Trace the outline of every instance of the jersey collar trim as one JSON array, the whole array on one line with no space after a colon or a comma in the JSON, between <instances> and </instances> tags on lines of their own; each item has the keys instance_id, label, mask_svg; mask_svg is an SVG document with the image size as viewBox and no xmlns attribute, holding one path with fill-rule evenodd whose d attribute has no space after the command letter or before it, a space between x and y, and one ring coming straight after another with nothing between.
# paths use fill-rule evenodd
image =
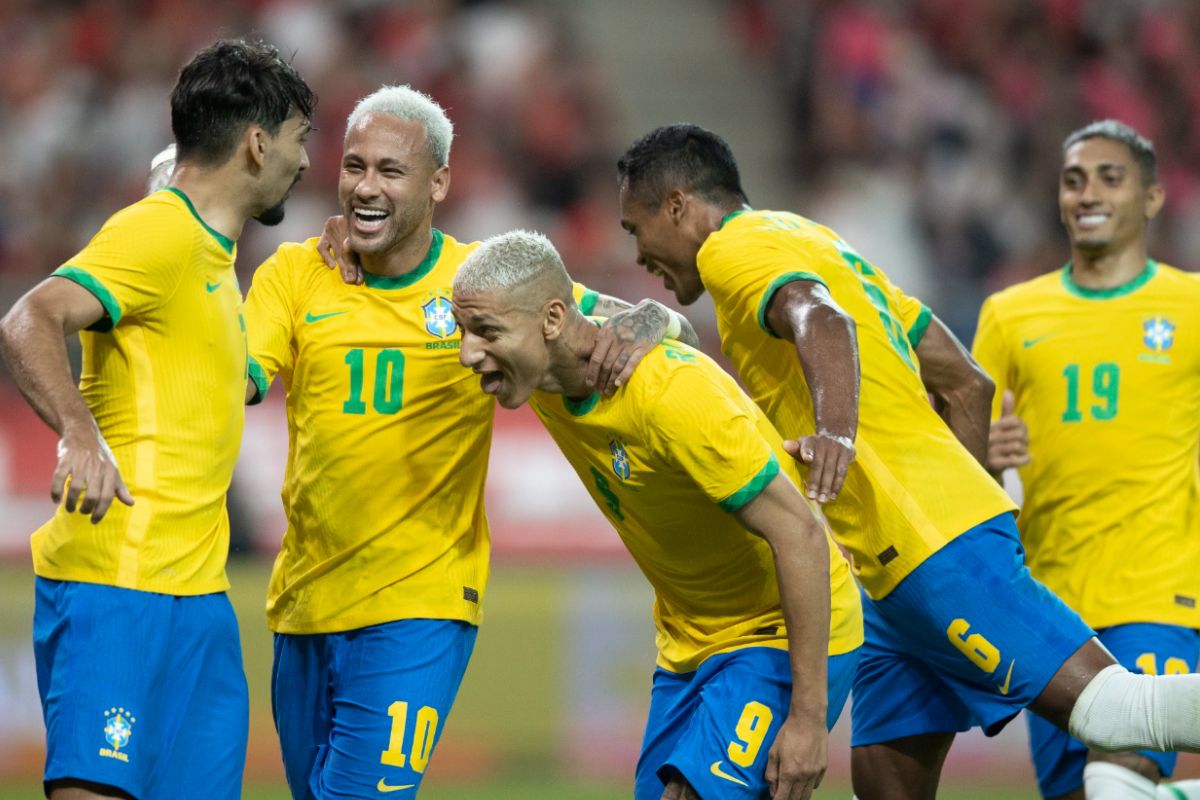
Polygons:
<instances>
[{"instance_id":1,"label":"jersey collar trim","mask_svg":"<svg viewBox=\"0 0 1200 800\"><path fill-rule=\"evenodd\" d=\"M423 278L433 269L440 257L444 241L444 236L440 230L433 228L431 245L425 257L415 268L408 272L397 276L387 276L377 275L363 270L364 283L371 288L387 290L401 289L410 286Z\"/></svg>"},{"instance_id":2,"label":"jersey collar trim","mask_svg":"<svg viewBox=\"0 0 1200 800\"><path fill-rule=\"evenodd\" d=\"M573 416L577 417L585 415L595 408L599 401L600 397L599 392L594 392L589 396L579 400L574 400L563 395L563 404L567 411Z\"/></svg>"},{"instance_id":3,"label":"jersey collar trim","mask_svg":"<svg viewBox=\"0 0 1200 800\"><path fill-rule=\"evenodd\" d=\"M1062 269L1061 274L1063 286L1071 294L1088 300L1106 300L1125 296L1132 293L1143 286L1156 275L1158 264L1152 259L1147 259L1145 269L1137 276L1123 285L1101 289L1096 289L1080 286L1073 279L1071 272L1072 262L1068 262Z\"/></svg>"},{"instance_id":4,"label":"jersey collar trim","mask_svg":"<svg viewBox=\"0 0 1200 800\"><path fill-rule=\"evenodd\" d=\"M227 253L232 254L234 249L235 241L221 234L212 228L202 219L185 193L177 188L173 187L166 187L166 191L173 193L183 201L190 212L199 224L211 235L215 238L217 242Z\"/></svg>"},{"instance_id":5,"label":"jersey collar trim","mask_svg":"<svg viewBox=\"0 0 1200 800\"><path fill-rule=\"evenodd\" d=\"M743 208L730 213L721 219L718 229L719 230L724 227L726 223L740 215L753 211L753 209Z\"/></svg>"}]
</instances>

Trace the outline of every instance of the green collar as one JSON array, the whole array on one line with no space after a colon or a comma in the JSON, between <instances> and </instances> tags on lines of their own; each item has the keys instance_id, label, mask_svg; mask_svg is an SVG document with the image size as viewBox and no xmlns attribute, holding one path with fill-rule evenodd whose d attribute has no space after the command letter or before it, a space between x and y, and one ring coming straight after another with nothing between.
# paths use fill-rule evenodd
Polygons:
<instances>
[{"instance_id":1,"label":"green collar","mask_svg":"<svg viewBox=\"0 0 1200 800\"><path fill-rule=\"evenodd\" d=\"M1092 300L1101 300L1112 299L1128 295L1140 288L1153 278L1157 272L1158 263L1148 257L1144 270L1138 275L1124 284L1114 287L1099 289L1090 288L1081 286L1075 282L1071 274L1072 262L1068 261L1061 271L1061 277L1063 286L1069 293L1081 298Z\"/></svg>"},{"instance_id":2,"label":"green collar","mask_svg":"<svg viewBox=\"0 0 1200 800\"><path fill-rule=\"evenodd\" d=\"M444 240L444 236L440 230L433 228L431 245L424 259L413 269L408 272L395 276L382 276L363 270L364 283L371 288L390 290L404 288L412 285L424 277L433 269L440 257Z\"/></svg>"},{"instance_id":3,"label":"green collar","mask_svg":"<svg viewBox=\"0 0 1200 800\"><path fill-rule=\"evenodd\" d=\"M739 209L723 217L718 227L718 230L724 227L726 223L738 216L753 211L753 209L749 209L743 208L744 209Z\"/></svg>"},{"instance_id":4,"label":"green collar","mask_svg":"<svg viewBox=\"0 0 1200 800\"><path fill-rule=\"evenodd\" d=\"M576 417L583 416L593 410L600 400L600 396L598 392L594 392L589 396L579 400L573 400L565 395L563 395L563 403L565 408L571 415Z\"/></svg>"},{"instance_id":5,"label":"green collar","mask_svg":"<svg viewBox=\"0 0 1200 800\"><path fill-rule=\"evenodd\" d=\"M181 198L190 212L197 221L207 232L213 236L221 247L228 253L232 253L235 245L235 241L221 234L212 228L202 219L185 193L181 190L174 186L170 186L165 189Z\"/></svg>"}]
</instances>

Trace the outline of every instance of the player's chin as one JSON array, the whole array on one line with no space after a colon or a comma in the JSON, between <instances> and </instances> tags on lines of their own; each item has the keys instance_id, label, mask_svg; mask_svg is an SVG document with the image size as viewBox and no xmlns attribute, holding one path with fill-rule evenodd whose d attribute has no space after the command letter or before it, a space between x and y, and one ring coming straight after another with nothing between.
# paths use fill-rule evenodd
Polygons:
<instances>
[{"instance_id":1,"label":"player's chin","mask_svg":"<svg viewBox=\"0 0 1200 800\"><path fill-rule=\"evenodd\" d=\"M532 392L513 385L507 381L496 395L498 404L502 407L508 410L513 410L519 408L525 404Z\"/></svg>"},{"instance_id":2,"label":"player's chin","mask_svg":"<svg viewBox=\"0 0 1200 800\"><path fill-rule=\"evenodd\" d=\"M690 305L698 300L700 296L704 293L704 286L698 283L694 286L680 285L673 288L676 299L682 305Z\"/></svg>"},{"instance_id":3,"label":"player's chin","mask_svg":"<svg viewBox=\"0 0 1200 800\"><path fill-rule=\"evenodd\" d=\"M285 211L286 195L284 199L254 217L256 221L265 226L275 226L281 223L285 217Z\"/></svg>"},{"instance_id":4,"label":"player's chin","mask_svg":"<svg viewBox=\"0 0 1200 800\"><path fill-rule=\"evenodd\" d=\"M360 255L375 255L386 252L394 243L394 238L377 235L365 235L351 228L348 235L350 249Z\"/></svg>"},{"instance_id":5,"label":"player's chin","mask_svg":"<svg viewBox=\"0 0 1200 800\"><path fill-rule=\"evenodd\" d=\"M506 381L504 386L502 386L496 396L498 404L505 409L512 410L519 408L524 405L530 396L531 392L515 386Z\"/></svg>"}]
</instances>

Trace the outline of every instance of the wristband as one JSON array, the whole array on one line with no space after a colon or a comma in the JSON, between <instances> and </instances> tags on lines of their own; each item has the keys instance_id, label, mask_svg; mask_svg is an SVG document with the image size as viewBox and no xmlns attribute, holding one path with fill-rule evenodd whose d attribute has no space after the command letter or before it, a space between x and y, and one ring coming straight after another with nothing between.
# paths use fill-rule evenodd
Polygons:
<instances>
[{"instance_id":1,"label":"wristband","mask_svg":"<svg viewBox=\"0 0 1200 800\"><path fill-rule=\"evenodd\" d=\"M667 309L669 320L663 338L676 339L680 336L682 329L682 316L671 309Z\"/></svg>"}]
</instances>

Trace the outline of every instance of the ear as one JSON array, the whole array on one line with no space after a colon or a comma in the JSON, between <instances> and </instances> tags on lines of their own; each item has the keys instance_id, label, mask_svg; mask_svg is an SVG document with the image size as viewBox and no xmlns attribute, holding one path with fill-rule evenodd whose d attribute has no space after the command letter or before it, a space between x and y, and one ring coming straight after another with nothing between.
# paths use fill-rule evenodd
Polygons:
<instances>
[{"instance_id":1,"label":"ear","mask_svg":"<svg viewBox=\"0 0 1200 800\"><path fill-rule=\"evenodd\" d=\"M688 206L688 196L678 189L672 189L668 194L665 200L666 211L673 224L677 226L682 223Z\"/></svg>"},{"instance_id":2,"label":"ear","mask_svg":"<svg viewBox=\"0 0 1200 800\"><path fill-rule=\"evenodd\" d=\"M554 341L561 336L566 326L567 312L566 304L561 299L553 298L543 306L543 317L542 326L543 338L547 341Z\"/></svg>"},{"instance_id":3,"label":"ear","mask_svg":"<svg viewBox=\"0 0 1200 800\"><path fill-rule=\"evenodd\" d=\"M271 138L265 129L255 124L249 124L243 136L244 142L247 149L248 158L251 165L255 170L261 170L265 164L266 154Z\"/></svg>"},{"instance_id":4,"label":"ear","mask_svg":"<svg viewBox=\"0 0 1200 800\"><path fill-rule=\"evenodd\" d=\"M1151 220L1156 217L1164 205L1165 199L1165 191L1161 185L1162 184L1154 183L1146 189L1144 203L1144 212L1146 220Z\"/></svg>"},{"instance_id":5,"label":"ear","mask_svg":"<svg viewBox=\"0 0 1200 800\"><path fill-rule=\"evenodd\" d=\"M441 202L447 195L450 184L450 169L449 165L444 165L435 170L431 178L431 197L435 203Z\"/></svg>"}]
</instances>

